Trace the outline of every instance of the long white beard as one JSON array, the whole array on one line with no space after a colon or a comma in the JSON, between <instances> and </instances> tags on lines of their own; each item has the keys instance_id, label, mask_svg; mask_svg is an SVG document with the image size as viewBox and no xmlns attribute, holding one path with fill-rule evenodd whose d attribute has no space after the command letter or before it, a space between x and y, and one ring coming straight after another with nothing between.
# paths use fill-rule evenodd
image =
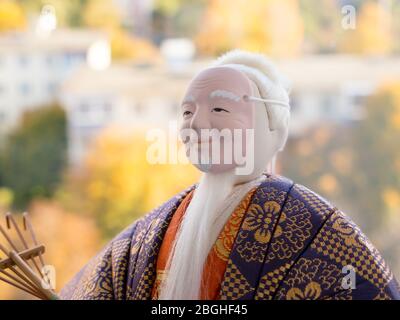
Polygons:
<instances>
[{"instance_id":1,"label":"long white beard","mask_svg":"<svg viewBox=\"0 0 400 320\"><path fill-rule=\"evenodd\" d=\"M259 184L265 177L264 175L252 181L236 186L235 185L235 174L231 171L226 173L216 174L204 173L194 193L191 201L186 211L172 248L170 256L167 263L167 276L160 289L159 300L196 300L200 298L200 289L204 264L211 249L224 225L232 213L235 208L246 194L254 187Z\"/></svg>"}]
</instances>

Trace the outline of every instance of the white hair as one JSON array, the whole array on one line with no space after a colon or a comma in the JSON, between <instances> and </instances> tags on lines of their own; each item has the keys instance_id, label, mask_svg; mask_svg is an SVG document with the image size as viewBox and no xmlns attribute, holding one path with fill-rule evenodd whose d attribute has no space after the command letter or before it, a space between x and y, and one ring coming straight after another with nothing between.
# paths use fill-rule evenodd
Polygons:
<instances>
[{"instance_id":1,"label":"white hair","mask_svg":"<svg viewBox=\"0 0 400 320\"><path fill-rule=\"evenodd\" d=\"M213 62L212 67L224 66L233 68L242 72L251 80L255 83L259 90L262 98L267 99L272 99L281 101L285 103L289 103L289 85L288 81L278 70L271 60L270 60L263 54L234 49L222 55ZM269 122L270 129L273 130L283 128L281 127L288 129L290 114L290 110L277 104L269 103L265 103Z\"/></svg>"},{"instance_id":2,"label":"white hair","mask_svg":"<svg viewBox=\"0 0 400 320\"><path fill-rule=\"evenodd\" d=\"M194 192L193 197L186 211L172 248L166 267L167 275L165 281L161 284L159 298L161 300L195 300L200 299L200 291L204 265L211 249L224 225L231 215L235 208L246 194L253 188L261 183L265 179L264 175L249 182L234 186L234 175L231 170L224 173L216 174L204 173L197 187Z\"/></svg>"}]
</instances>

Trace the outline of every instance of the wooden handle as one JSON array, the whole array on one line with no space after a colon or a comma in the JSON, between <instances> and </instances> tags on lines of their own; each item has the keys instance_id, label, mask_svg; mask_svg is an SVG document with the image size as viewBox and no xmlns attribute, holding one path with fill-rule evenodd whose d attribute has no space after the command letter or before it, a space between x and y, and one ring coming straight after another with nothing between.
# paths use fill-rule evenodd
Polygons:
<instances>
[{"instance_id":1,"label":"wooden handle","mask_svg":"<svg viewBox=\"0 0 400 320\"><path fill-rule=\"evenodd\" d=\"M42 279L37 276L20 256L14 251L10 251L9 255L10 257L14 262L24 273L37 287L49 300L59 300L58 296L53 290L44 288L42 284Z\"/></svg>"},{"instance_id":2,"label":"wooden handle","mask_svg":"<svg viewBox=\"0 0 400 320\"><path fill-rule=\"evenodd\" d=\"M35 257L45 252L45 248L44 245L40 245L36 246L31 249L25 250L19 253L19 256L26 260L32 257ZM8 258L5 259L1 260L0 261L0 269L4 270L11 267L15 265L15 263L12 259Z\"/></svg>"}]
</instances>

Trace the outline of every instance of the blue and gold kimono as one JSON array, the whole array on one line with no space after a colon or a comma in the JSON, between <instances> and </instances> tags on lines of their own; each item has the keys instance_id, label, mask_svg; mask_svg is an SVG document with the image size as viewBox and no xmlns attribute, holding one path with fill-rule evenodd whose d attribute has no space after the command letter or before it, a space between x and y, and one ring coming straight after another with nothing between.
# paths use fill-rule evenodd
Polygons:
<instances>
[{"instance_id":1,"label":"blue and gold kimono","mask_svg":"<svg viewBox=\"0 0 400 320\"><path fill-rule=\"evenodd\" d=\"M382 257L356 225L345 215L325 199L309 189L282 176L267 174L267 178L254 192L234 241L220 288L220 298L226 300L311 299L400 299L400 290L397 282ZM157 256L165 233L172 216L182 200L195 186L192 186L134 223L116 237L74 277L60 293L62 299L133 299L143 300L150 299L155 280ZM349 282L352 273L354 282Z\"/></svg>"}]
</instances>

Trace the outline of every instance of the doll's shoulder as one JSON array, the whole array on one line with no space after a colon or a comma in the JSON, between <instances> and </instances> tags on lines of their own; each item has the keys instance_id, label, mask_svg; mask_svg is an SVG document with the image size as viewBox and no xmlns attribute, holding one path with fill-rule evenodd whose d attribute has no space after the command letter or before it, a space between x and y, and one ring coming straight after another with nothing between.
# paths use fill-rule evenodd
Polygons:
<instances>
[{"instance_id":1,"label":"doll's shoulder","mask_svg":"<svg viewBox=\"0 0 400 320\"><path fill-rule=\"evenodd\" d=\"M360 228L352 219L328 200L314 191L298 183L292 183L281 211L277 229L281 231L278 236L287 240L289 250L300 252L295 263L291 266L278 295L283 297L281 293L287 298L300 287L304 285L304 290L312 284L321 284L321 291L314 291L319 294L319 299L339 299L343 298L364 299L400 299L398 285L390 269L379 252ZM353 269L357 286L357 290L342 288L342 278L350 273Z\"/></svg>"},{"instance_id":2,"label":"doll's shoulder","mask_svg":"<svg viewBox=\"0 0 400 320\"><path fill-rule=\"evenodd\" d=\"M273 200L279 203L282 211L284 211L285 215L290 217L307 213L306 216L313 220L317 220L323 223L329 215L333 213L336 208L332 203L322 196L302 184L292 181L291 179L281 175L276 175L266 174L266 178L264 182L260 184L256 193L256 199L265 198L265 201Z\"/></svg>"},{"instance_id":3,"label":"doll's shoulder","mask_svg":"<svg viewBox=\"0 0 400 320\"><path fill-rule=\"evenodd\" d=\"M309 278L313 277L310 283L319 283L321 288L319 299L400 299L399 285L389 267L380 253L356 224L345 214L340 210L336 208L323 223L288 274L285 283L289 283L306 273ZM288 289L292 288L289 284Z\"/></svg>"}]
</instances>

